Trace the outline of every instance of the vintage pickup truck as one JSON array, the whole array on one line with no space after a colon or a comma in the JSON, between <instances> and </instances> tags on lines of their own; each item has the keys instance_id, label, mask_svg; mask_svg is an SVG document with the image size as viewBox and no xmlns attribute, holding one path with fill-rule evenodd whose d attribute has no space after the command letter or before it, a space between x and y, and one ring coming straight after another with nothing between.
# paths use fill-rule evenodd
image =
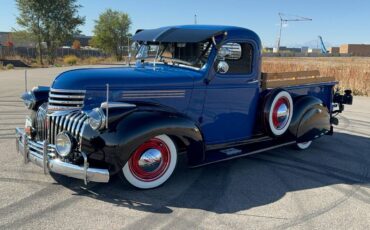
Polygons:
<instances>
[{"instance_id":1,"label":"vintage pickup truck","mask_svg":"<svg viewBox=\"0 0 370 230\"><path fill-rule=\"evenodd\" d=\"M93 182L108 182L111 176L119 174L133 186L143 189L154 188L163 184L174 172L179 154L184 154L190 167L196 167L260 152L288 145L295 145L302 150L308 148L313 140L323 135L333 133L333 124L339 123L334 115L342 111L345 104L352 104L351 90L347 90L344 95L334 91L335 81L332 77L321 77L317 71L286 73L261 73L261 43L257 34L247 29L229 26L213 26L189 25L140 30L133 36L137 52L135 66L112 68L77 69L65 72L56 77L51 87L39 86L21 96L31 115L26 118L25 127L16 129L16 146L26 162L32 162L50 172Z\"/></svg>"}]
</instances>

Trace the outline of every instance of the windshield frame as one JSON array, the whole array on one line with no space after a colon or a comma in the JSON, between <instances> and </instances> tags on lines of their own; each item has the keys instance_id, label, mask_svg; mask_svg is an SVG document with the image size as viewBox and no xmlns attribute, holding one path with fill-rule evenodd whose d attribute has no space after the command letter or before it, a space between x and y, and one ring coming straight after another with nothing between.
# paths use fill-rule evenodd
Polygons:
<instances>
[{"instance_id":1,"label":"windshield frame","mask_svg":"<svg viewBox=\"0 0 370 230\"><path fill-rule=\"evenodd\" d=\"M153 42L149 43L143 42L145 43L139 43L139 46L135 55L136 59L136 62L140 62L142 64L146 62L152 64L155 68L156 64L161 64L170 66L186 68L199 71L206 68L211 56L212 51L215 47L211 40L207 40L202 44L207 44L204 50L202 50L200 54L194 57L196 58L194 62L189 62L185 60L169 57L163 55L166 51L170 52L172 56L174 50L168 50L169 47L177 46L179 44L187 44L185 43L169 43ZM151 51L156 54L149 55L150 50L151 50L150 46L154 46L157 47ZM200 66L196 66L199 64Z\"/></svg>"}]
</instances>

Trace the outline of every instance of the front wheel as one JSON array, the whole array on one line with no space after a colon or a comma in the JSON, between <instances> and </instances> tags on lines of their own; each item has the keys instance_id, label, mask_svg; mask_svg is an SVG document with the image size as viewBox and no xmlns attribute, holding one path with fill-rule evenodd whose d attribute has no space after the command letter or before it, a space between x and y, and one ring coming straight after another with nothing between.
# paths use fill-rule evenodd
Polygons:
<instances>
[{"instance_id":1,"label":"front wheel","mask_svg":"<svg viewBox=\"0 0 370 230\"><path fill-rule=\"evenodd\" d=\"M309 148L312 143L312 141L308 141L306 142L296 143L296 147L301 150L304 150Z\"/></svg>"},{"instance_id":2,"label":"front wheel","mask_svg":"<svg viewBox=\"0 0 370 230\"><path fill-rule=\"evenodd\" d=\"M129 160L122 169L125 178L132 186L142 189L149 189L157 187L167 181L174 171L177 163L177 150L175 145L171 138L166 135L160 135L148 140L138 147L134 153L131 156Z\"/></svg>"}]
</instances>

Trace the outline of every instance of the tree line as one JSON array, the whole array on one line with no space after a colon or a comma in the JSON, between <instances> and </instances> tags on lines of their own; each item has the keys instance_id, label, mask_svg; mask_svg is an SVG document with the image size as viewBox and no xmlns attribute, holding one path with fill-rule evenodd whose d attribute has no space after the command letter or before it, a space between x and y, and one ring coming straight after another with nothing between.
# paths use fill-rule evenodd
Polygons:
<instances>
[{"instance_id":1,"label":"tree line","mask_svg":"<svg viewBox=\"0 0 370 230\"><path fill-rule=\"evenodd\" d=\"M70 40L76 35L82 33L78 28L85 24L86 18L79 15L78 11L82 6L77 4L77 0L16 0L17 7L19 11L17 22L21 29L14 31L14 36L19 40L25 40L34 42L37 48L37 56L40 64L45 64L44 56L48 59L45 61L49 64L54 64L57 50L63 43ZM113 54L118 61L122 60L123 52L123 48L127 43L130 35L129 30L132 22L128 14L123 12L108 9L99 16L98 20L95 21L95 26L93 32L93 37L91 41L91 45L100 49L109 54Z\"/></svg>"}]
</instances>

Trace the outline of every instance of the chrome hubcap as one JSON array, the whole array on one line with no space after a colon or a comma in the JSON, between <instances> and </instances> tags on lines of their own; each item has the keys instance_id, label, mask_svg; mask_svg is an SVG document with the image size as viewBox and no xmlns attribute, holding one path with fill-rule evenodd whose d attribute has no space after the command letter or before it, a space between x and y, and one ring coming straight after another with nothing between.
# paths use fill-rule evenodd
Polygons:
<instances>
[{"instance_id":1,"label":"chrome hubcap","mask_svg":"<svg viewBox=\"0 0 370 230\"><path fill-rule=\"evenodd\" d=\"M288 118L289 114L289 110L286 104L284 103L280 105L277 112L277 119L279 124L278 128L284 127L286 125Z\"/></svg>"},{"instance_id":2,"label":"chrome hubcap","mask_svg":"<svg viewBox=\"0 0 370 230\"><path fill-rule=\"evenodd\" d=\"M161 152L157 149L149 149L145 151L141 156L138 163L139 167L144 171L149 173L154 171L159 168L162 162L162 156Z\"/></svg>"}]
</instances>

